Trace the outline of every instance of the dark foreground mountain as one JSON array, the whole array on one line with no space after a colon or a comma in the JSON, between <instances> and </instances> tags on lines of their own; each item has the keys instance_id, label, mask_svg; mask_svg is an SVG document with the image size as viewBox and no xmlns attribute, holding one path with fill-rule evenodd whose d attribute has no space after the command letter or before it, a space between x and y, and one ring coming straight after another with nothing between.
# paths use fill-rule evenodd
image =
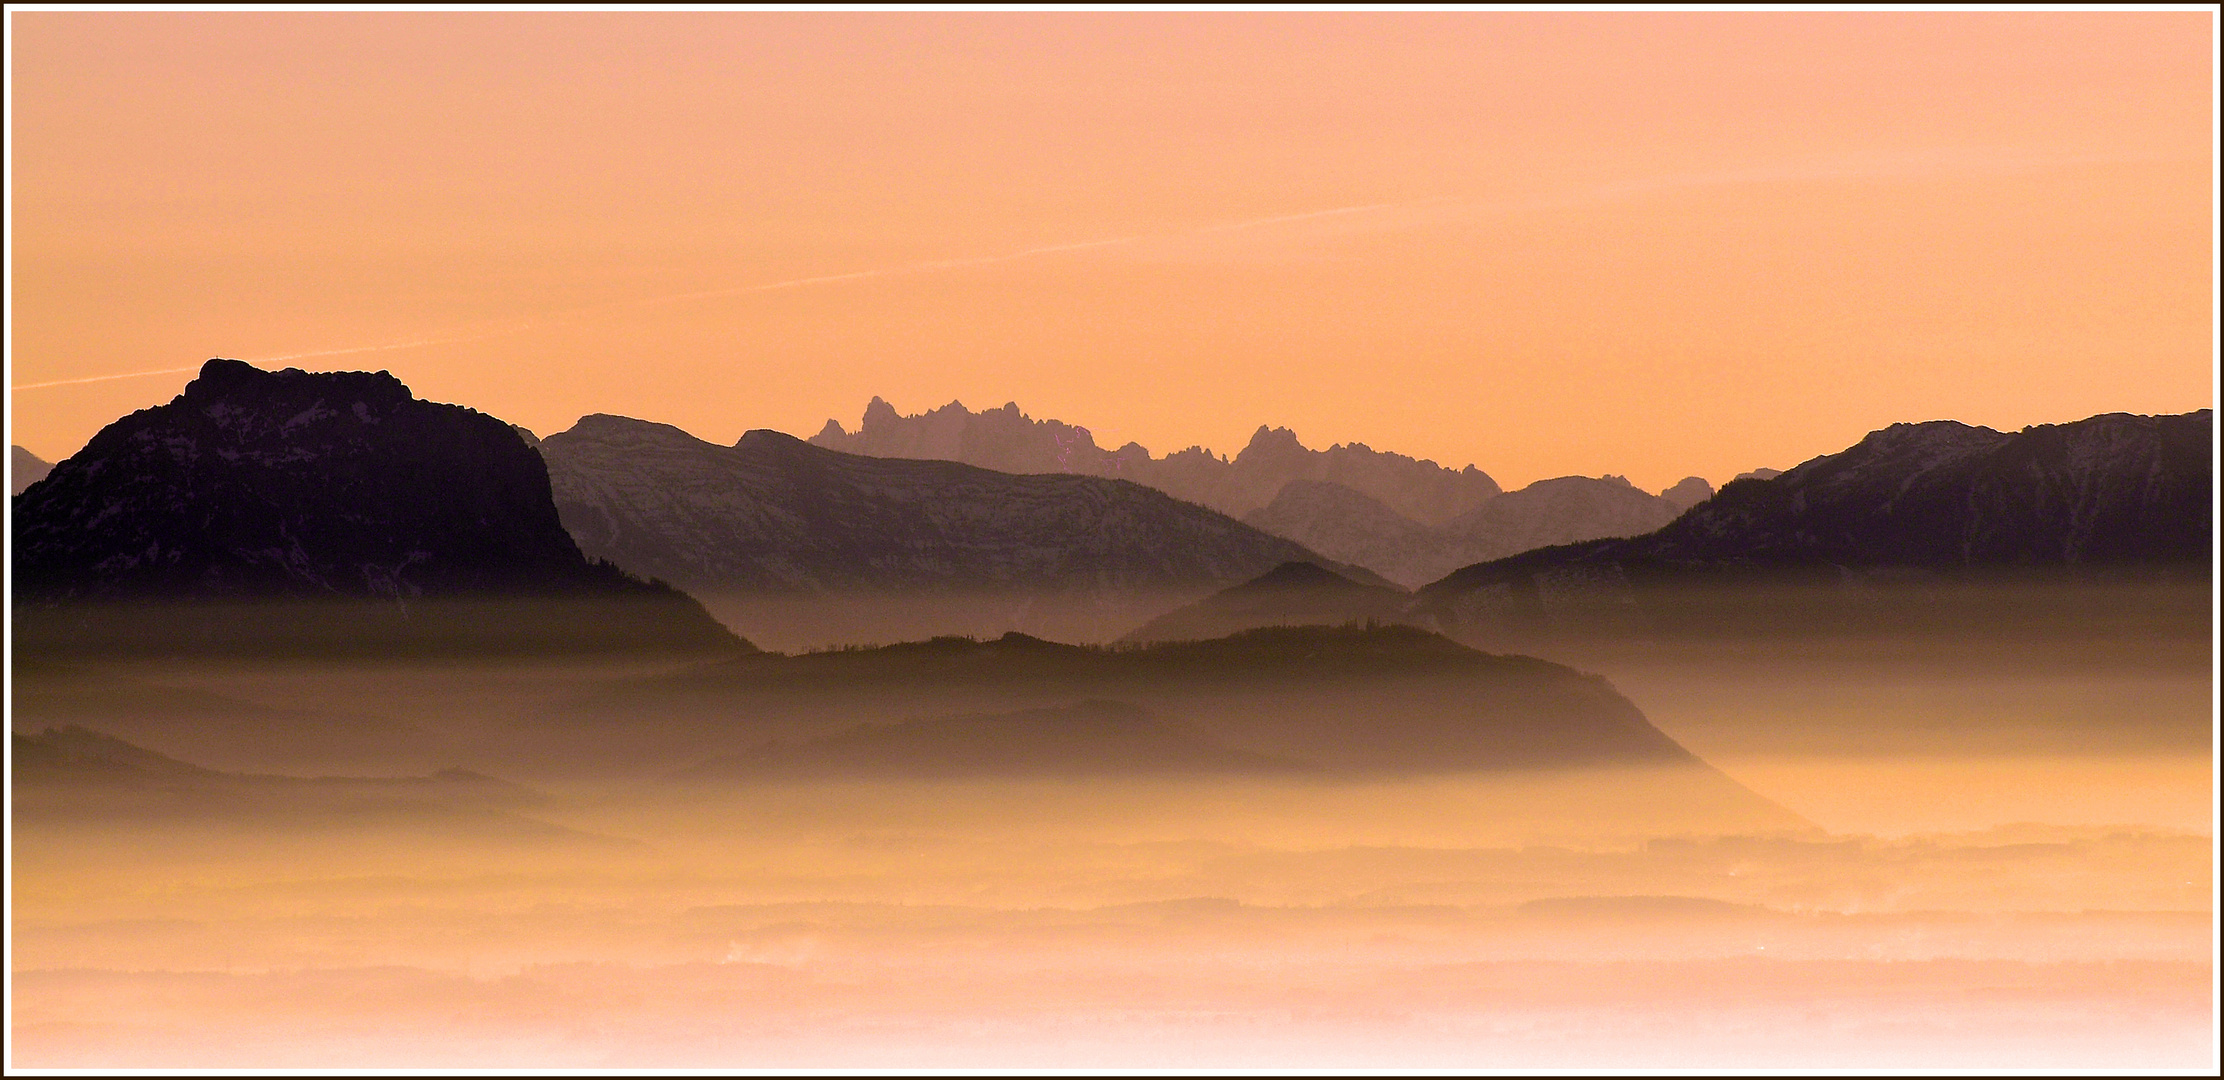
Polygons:
<instances>
[{"instance_id":1,"label":"dark foreground mountain","mask_svg":"<svg viewBox=\"0 0 2224 1080\"><path fill-rule=\"evenodd\" d=\"M564 523L588 553L697 591L786 592L1141 588L1212 585L1242 580L1286 560L1319 558L1302 547L1139 485L1082 476L1015 476L951 462L884 459L827 451L774 431L751 431L732 447L705 442L667 425L598 414L541 441Z\"/></svg>"},{"instance_id":2,"label":"dark foreground mountain","mask_svg":"<svg viewBox=\"0 0 2224 1080\"><path fill-rule=\"evenodd\" d=\"M14 581L19 634L35 642L154 649L236 648L319 651L405 648L546 651L629 649L699 651L745 648L687 596L587 560L561 526L540 457L504 423L467 408L421 401L389 373L266 371L233 360L211 360L174 401L117 420L14 501Z\"/></svg>"},{"instance_id":3,"label":"dark foreground mountain","mask_svg":"<svg viewBox=\"0 0 2224 1080\"><path fill-rule=\"evenodd\" d=\"M988 641L955 638L790 656L763 654L697 666L678 674L629 681L569 703L545 717L541 752L562 756L572 744L635 756L639 768L718 761L756 776L776 774L783 763L810 772L833 760L886 760L902 753L977 765L993 730L1025 743L1028 769L1040 775L1106 771L1100 753L1133 761L1149 728L1125 720L1131 739L1058 736L1060 720L1089 715L1087 702L1121 702L1224 749L1309 767L1323 778L1629 767L1729 784L1656 728L1603 679L1533 658L1484 654L1415 627L1274 627L1208 641L1108 647L1062 645L1014 634ZM799 741L806 749L761 750L771 740ZM1159 766L1177 749L1161 741ZM1746 792L1752 809L1767 805Z\"/></svg>"},{"instance_id":4,"label":"dark foreground mountain","mask_svg":"<svg viewBox=\"0 0 2224 1080\"><path fill-rule=\"evenodd\" d=\"M1904 581L1929 583L2206 578L2212 547L2211 411L2171 416L2106 415L2008 433L1946 421L1898 425L1872 433L1854 446L1771 477L1737 480L1669 525L1645 536L1546 548L1460 570L1418 592L1413 608L1453 630L1486 626L1658 621L1670 592L1750 585L1859 590Z\"/></svg>"},{"instance_id":5,"label":"dark foreground mountain","mask_svg":"<svg viewBox=\"0 0 2224 1080\"><path fill-rule=\"evenodd\" d=\"M740 780L1019 778L1207 774L1303 775L1309 770L1276 758L1233 750L1181 725L1167 722L1136 706L1107 701L1086 701L1069 706L914 720L885 725L862 726L818 738L772 742L686 770L674 779L703 783Z\"/></svg>"},{"instance_id":6,"label":"dark foreground mountain","mask_svg":"<svg viewBox=\"0 0 2224 1080\"><path fill-rule=\"evenodd\" d=\"M578 842L598 839L518 814L550 800L532 789L476 773L452 768L428 775L391 778L331 777L309 778L224 772L193 765L81 727L70 726L12 735L13 812L19 825L125 823L153 826L223 825L296 831L402 829L415 833L492 835L509 840Z\"/></svg>"},{"instance_id":7,"label":"dark foreground mountain","mask_svg":"<svg viewBox=\"0 0 2224 1080\"><path fill-rule=\"evenodd\" d=\"M1266 574L1155 618L1120 640L1128 642L1202 640L1223 637L1254 628L1272 626L1335 625L1401 621L1410 594L1391 585L1363 583L1310 563L1287 563Z\"/></svg>"},{"instance_id":8,"label":"dark foreground mountain","mask_svg":"<svg viewBox=\"0 0 2224 1080\"><path fill-rule=\"evenodd\" d=\"M21 446L11 445L10 462L10 480L11 494L20 494L32 484L44 478L52 470L52 464L37 457Z\"/></svg>"}]
</instances>

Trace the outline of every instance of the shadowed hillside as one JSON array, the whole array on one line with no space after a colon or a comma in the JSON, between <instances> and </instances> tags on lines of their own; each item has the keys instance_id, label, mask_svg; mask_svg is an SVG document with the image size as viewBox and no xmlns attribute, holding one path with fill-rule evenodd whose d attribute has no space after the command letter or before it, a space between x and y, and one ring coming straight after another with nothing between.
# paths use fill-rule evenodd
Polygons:
<instances>
[{"instance_id":1,"label":"shadowed hillside","mask_svg":"<svg viewBox=\"0 0 2224 1080\"><path fill-rule=\"evenodd\" d=\"M2021 582L2037 583L2206 581L2212 542L2211 411L2174 416L2108 415L2009 433L1944 421L1883 428L1842 453L1822 456L1776 476L1737 480L1668 526L1641 537L1547 548L1459 570L1416 594L1412 609L1455 631L1587 626L1624 631L1666 630L1706 607L1707 594L1731 587L1800 591L1838 616L1852 617L1873 598L1886 607L1915 590ZM1721 613L1700 612L1689 617L1712 623Z\"/></svg>"}]
</instances>

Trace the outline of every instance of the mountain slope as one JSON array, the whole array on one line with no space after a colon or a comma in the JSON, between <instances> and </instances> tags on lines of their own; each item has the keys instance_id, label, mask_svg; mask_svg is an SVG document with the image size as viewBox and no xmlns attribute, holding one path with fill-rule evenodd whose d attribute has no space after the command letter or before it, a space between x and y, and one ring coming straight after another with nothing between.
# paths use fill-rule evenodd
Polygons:
<instances>
[{"instance_id":1,"label":"mountain slope","mask_svg":"<svg viewBox=\"0 0 2224 1080\"><path fill-rule=\"evenodd\" d=\"M811 594L844 590L929 591L1054 591L1208 587L1245 579L1282 562L1320 558L1303 547L1140 485L1079 475L1015 476L953 462L875 458L826 450L775 432L751 431L731 448L708 443L666 425L598 414L541 441L564 524L588 553L693 590Z\"/></svg>"},{"instance_id":2,"label":"mountain slope","mask_svg":"<svg viewBox=\"0 0 2224 1080\"><path fill-rule=\"evenodd\" d=\"M116 604L281 605L299 615L301 600L333 605L335 644L357 636L529 638L536 649L567 637L586 647L731 648L739 644L687 597L585 560L559 521L542 460L505 423L470 409L421 401L388 373L264 371L236 360L211 360L175 400L114 421L13 503L14 578L18 607L88 609ZM593 618L521 622L514 611L493 619L462 614L451 604L496 601L595 605ZM219 617L181 616L209 634L254 636L255 619L231 611ZM265 624L279 643L320 632L282 620ZM157 638L184 630L159 626Z\"/></svg>"},{"instance_id":3,"label":"mountain slope","mask_svg":"<svg viewBox=\"0 0 2224 1080\"><path fill-rule=\"evenodd\" d=\"M2153 571L2203 575L2213 546L2210 410L2176 416L2107 415L2008 433L1946 421L1897 425L1872 433L1855 446L1765 479L1737 480L1669 525L1645 536L1552 547L1462 569L1420 591L1414 604L1449 625L1493 617L1488 611L1537 613L1559 602L1630 604L1645 585L1770 581L1832 585L1851 578L1906 572L1951 577L1975 573Z\"/></svg>"}]
</instances>

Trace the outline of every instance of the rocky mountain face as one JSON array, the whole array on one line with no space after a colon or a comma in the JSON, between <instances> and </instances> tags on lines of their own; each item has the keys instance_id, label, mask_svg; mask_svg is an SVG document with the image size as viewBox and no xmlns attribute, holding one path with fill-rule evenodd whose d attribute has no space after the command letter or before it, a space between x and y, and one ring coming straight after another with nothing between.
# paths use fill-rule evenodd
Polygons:
<instances>
[{"instance_id":1,"label":"rocky mountain face","mask_svg":"<svg viewBox=\"0 0 2224 1080\"><path fill-rule=\"evenodd\" d=\"M1557 604L1630 604L1646 585L1744 581L1832 583L1908 572L1932 577L2019 571L2155 571L2205 574L2213 537L2210 410L2176 416L2107 415L2009 433L1947 421L1893 425L1836 454L1819 457L1772 477L1734 480L1709 500L1650 535L1546 548L1462 569L1421 591L1415 604L1451 621L1489 617L1488 611L1545 610Z\"/></svg>"},{"instance_id":2,"label":"rocky mountain face","mask_svg":"<svg viewBox=\"0 0 2224 1080\"><path fill-rule=\"evenodd\" d=\"M11 494L20 494L32 484L44 479L52 469L52 464L40 459L21 446L11 445L9 470Z\"/></svg>"},{"instance_id":3,"label":"rocky mountain face","mask_svg":"<svg viewBox=\"0 0 2224 1080\"><path fill-rule=\"evenodd\" d=\"M1289 538L1335 561L1361 566L1408 587L1423 585L1456 568L1547 544L1642 534L1660 526L1713 493L1704 480L1691 477L1659 497L1639 491L1620 478L1560 477L1508 494L1474 465L1458 470L1357 444L1310 450L1287 428L1261 427L1232 461L1196 446L1158 459L1134 442L1113 451L1098 448L1087 428L1029 417L1013 404L975 414L957 402L915 416L902 416L876 396L854 434L831 419L812 444L864 455L960 461L1015 474L1072 473L1127 479L1233 516L1266 532Z\"/></svg>"},{"instance_id":4,"label":"rocky mountain face","mask_svg":"<svg viewBox=\"0 0 2224 1080\"><path fill-rule=\"evenodd\" d=\"M841 591L1053 591L1212 587L1246 579L1286 561L1320 561L1304 547L1141 485L1083 475L1011 475L952 461L883 458L836 452L771 431L750 431L732 447L708 443L670 426L598 414L541 441L563 523L588 553L693 590L808 594Z\"/></svg>"},{"instance_id":5,"label":"rocky mountain face","mask_svg":"<svg viewBox=\"0 0 2224 1080\"><path fill-rule=\"evenodd\" d=\"M236 360L212 359L174 401L121 418L13 501L13 552L17 605L100 604L106 602L262 603L304 600L382 603L407 622L411 602L487 599L622 602L642 610L641 631L665 644L704 647L739 644L695 604L667 587L645 583L584 558L558 518L542 459L503 422L466 408L421 401L389 373L264 371Z\"/></svg>"},{"instance_id":6,"label":"rocky mountain face","mask_svg":"<svg viewBox=\"0 0 2224 1080\"><path fill-rule=\"evenodd\" d=\"M877 396L867 408L858 432L847 432L833 419L810 441L816 446L870 456L951 460L1017 474L1070 473L1130 480L1238 518L1267 505L1293 480L1329 481L1360 491L1403 517L1426 524L1440 524L1479 506L1499 493L1497 483L1471 465L1459 471L1359 444L1340 444L1321 452L1305 448L1290 429L1261 426L1244 449L1232 460L1196 446L1157 459L1133 441L1115 451L1098 448L1089 429L1054 420L1032 420L1014 404L974 414L958 401L920 415L902 416Z\"/></svg>"}]
</instances>

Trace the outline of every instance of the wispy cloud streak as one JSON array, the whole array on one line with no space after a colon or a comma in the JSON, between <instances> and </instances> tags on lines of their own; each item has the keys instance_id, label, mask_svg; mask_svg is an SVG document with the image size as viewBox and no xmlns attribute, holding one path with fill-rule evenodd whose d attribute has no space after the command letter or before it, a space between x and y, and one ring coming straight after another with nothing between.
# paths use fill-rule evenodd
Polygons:
<instances>
[{"instance_id":1,"label":"wispy cloud streak","mask_svg":"<svg viewBox=\"0 0 2224 1080\"><path fill-rule=\"evenodd\" d=\"M737 286L592 305L561 312L539 321L517 323L489 331L433 336L403 341L246 358L265 363L381 352L481 340L521 334L576 315L619 308L644 307L881 278L915 275L998 264L1046 256L1271 226L1279 224L1392 209L1409 204L1375 203L1282 215L1186 230L1050 245L985 256L943 260ZM12 385L14 391L111 381L199 370L197 366L182 367Z\"/></svg>"}]
</instances>

